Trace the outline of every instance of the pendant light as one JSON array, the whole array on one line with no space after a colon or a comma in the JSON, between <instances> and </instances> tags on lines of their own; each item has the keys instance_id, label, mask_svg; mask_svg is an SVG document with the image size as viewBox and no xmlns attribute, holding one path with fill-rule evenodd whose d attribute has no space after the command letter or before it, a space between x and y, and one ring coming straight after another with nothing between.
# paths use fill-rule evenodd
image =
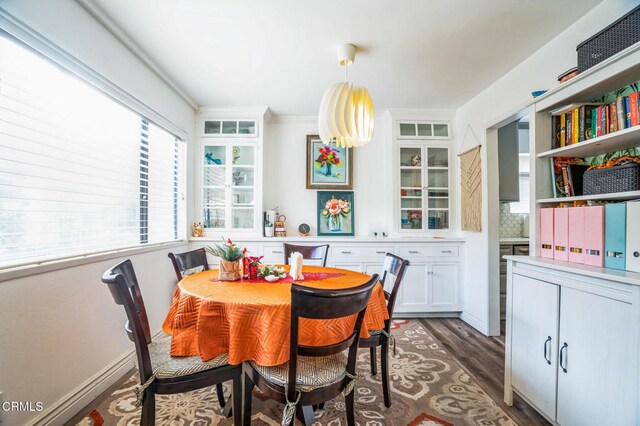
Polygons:
<instances>
[{"instance_id":1,"label":"pendant light","mask_svg":"<svg viewBox=\"0 0 640 426\"><path fill-rule=\"evenodd\" d=\"M329 87L325 92L321 100L318 125L320 138L326 145L333 142L342 147L361 147L368 143L372 138L374 126L374 110L372 101L368 91L364 86L356 86L345 81ZM337 55L340 65L345 66L345 72L348 73L348 67L354 62L356 50L355 46L351 44L338 45Z\"/></svg>"}]
</instances>

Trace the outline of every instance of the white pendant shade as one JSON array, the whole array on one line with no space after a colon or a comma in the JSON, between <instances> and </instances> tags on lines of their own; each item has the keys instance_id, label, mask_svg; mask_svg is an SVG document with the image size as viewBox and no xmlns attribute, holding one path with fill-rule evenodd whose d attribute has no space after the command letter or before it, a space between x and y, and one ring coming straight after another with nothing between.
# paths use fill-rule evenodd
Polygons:
<instances>
[{"instance_id":1,"label":"white pendant shade","mask_svg":"<svg viewBox=\"0 0 640 426\"><path fill-rule=\"evenodd\" d=\"M374 126L374 110L372 101L368 91L365 87L351 85L347 83L337 83L326 90L321 101L318 124L320 137L325 144L333 142L342 147L360 147L368 143L372 138Z\"/></svg>"}]
</instances>

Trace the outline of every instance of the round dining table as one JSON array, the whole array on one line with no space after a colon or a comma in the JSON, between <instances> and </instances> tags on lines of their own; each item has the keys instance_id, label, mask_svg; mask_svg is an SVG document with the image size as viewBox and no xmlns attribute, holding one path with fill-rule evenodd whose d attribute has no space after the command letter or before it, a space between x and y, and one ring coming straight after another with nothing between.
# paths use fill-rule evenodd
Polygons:
<instances>
[{"instance_id":1,"label":"round dining table","mask_svg":"<svg viewBox=\"0 0 640 426\"><path fill-rule=\"evenodd\" d=\"M262 278L233 281L219 281L217 268L186 276L177 285L170 310L163 325L163 331L172 335L171 356L200 356L203 362L224 353L229 353L229 364L238 364L250 360L265 366L276 366L289 360L289 351L292 277L288 276L272 284ZM326 320L301 319L299 330L299 344L311 346L329 345L345 339L353 330L355 319L355 315L343 318ZM304 265L302 271L305 280L295 280L298 285L326 289L345 289L363 284L370 279L369 275L348 270ZM385 297L382 287L379 282L374 288L366 310L360 337L369 337L368 330L382 329L388 317Z\"/></svg>"}]
</instances>

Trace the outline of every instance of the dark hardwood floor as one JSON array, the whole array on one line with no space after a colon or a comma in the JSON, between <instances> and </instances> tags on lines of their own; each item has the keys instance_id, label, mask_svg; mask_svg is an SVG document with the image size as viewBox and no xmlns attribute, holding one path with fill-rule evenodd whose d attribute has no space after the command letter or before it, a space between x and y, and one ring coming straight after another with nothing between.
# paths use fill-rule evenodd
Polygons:
<instances>
[{"instance_id":1,"label":"dark hardwood floor","mask_svg":"<svg viewBox=\"0 0 640 426\"><path fill-rule=\"evenodd\" d=\"M518 396L514 394L514 404L511 408L503 402L504 376L504 336L496 337L487 337L459 319L449 318L424 318L419 320L425 328L442 344L444 349L460 363L490 397L518 424L524 426L551 425L548 421L539 414Z\"/></svg>"}]
</instances>

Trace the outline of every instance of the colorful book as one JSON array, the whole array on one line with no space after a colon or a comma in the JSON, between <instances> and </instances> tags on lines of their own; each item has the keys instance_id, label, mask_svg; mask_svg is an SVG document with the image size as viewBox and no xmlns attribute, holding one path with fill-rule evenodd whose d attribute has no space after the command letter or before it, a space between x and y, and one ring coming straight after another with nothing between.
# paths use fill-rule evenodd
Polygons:
<instances>
[{"instance_id":1,"label":"colorful book","mask_svg":"<svg viewBox=\"0 0 640 426\"><path fill-rule=\"evenodd\" d=\"M602 109L600 117L601 136L602 135L606 135L608 130L607 123L608 122L607 117L607 113L608 109L606 105L602 105Z\"/></svg>"},{"instance_id":2,"label":"colorful book","mask_svg":"<svg viewBox=\"0 0 640 426\"><path fill-rule=\"evenodd\" d=\"M592 116L591 122L592 136L590 137L597 137L598 135L598 107L594 107L592 111L591 110Z\"/></svg>"},{"instance_id":3,"label":"colorful book","mask_svg":"<svg viewBox=\"0 0 640 426\"><path fill-rule=\"evenodd\" d=\"M551 130L551 137L552 149L555 149L560 147L560 117L558 116L551 116L552 123Z\"/></svg>"},{"instance_id":4,"label":"colorful book","mask_svg":"<svg viewBox=\"0 0 640 426\"><path fill-rule=\"evenodd\" d=\"M560 117L560 147L562 147L566 146L566 118L565 114L562 114L558 117Z\"/></svg>"},{"instance_id":5,"label":"colorful book","mask_svg":"<svg viewBox=\"0 0 640 426\"><path fill-rule=\"evenodd\" d=\"M640 124L639 100L638 91L631 92L628 97L629 103L630 122L631 126L636 126Z\"/></svg>"},{"instance_id":6,"label":"colorful book","mask_svg":"<svg viewBox=\"0 0 640 426\"><path fill-rule=\"evenodd\" d=\"M618 127L617 125L618 130L622 130L628 127L626 126L625 107L625 102L624 97L621 96L617 98L616 99L615 106L616 104L617 121Z\"/></svg>"},{"instance_id":7,"label":"colorful book","mask_svg":"<svg viewBox=\"0 0 640 426\"><path fill-rule=\"evenodd\" d=\"M630 98L627 96L626 95L624 99L625 101L626 121L626 127L632 127L631 122L630 103Z\"/></svg>"},{"instance_id":8,"label":"colorful book","mask_svg":"<svg viewBox=\"0 0 640 426\"><path fill-rule=\"evenodd\" d=\"M565 117L565 124L566 144L567 146L571 144L572 126L571 113L567 113L562 115L566 116Z\"/></svg>"},{"instance_id":9,"label":"colorful book","mask_svg":"<svg viewBox=\"0 0 640 426\"><path fill-rule=\"evenodd\" d=\"M572 112L572 144L575 144L579 142L579 108L575 108Z\"/></svg>"},{"instance_id":10,"label":"colorful book","mask_svg":"<svg viewBox=\"0 0 640 426\"><path fill-rule=\"evenodd\" d=\"M618 121L616 101L610 105L610 119L611 121L609 125L609 129L610 133L616 132L618 129Z\"/></svg>"},{"instance_id":11,"label":"colorful book","mask_svg":"<svg viewBox=\"0 0 640 426\"><path fill-rule=\"evenodd\" d=\"M579 121L578 125L579 129L579 142L584 141L593 137L593 134L591 128L592 115L592 111L594 107L589 105L584 105L579 108Z\"/></svg>"}]
</instances>

